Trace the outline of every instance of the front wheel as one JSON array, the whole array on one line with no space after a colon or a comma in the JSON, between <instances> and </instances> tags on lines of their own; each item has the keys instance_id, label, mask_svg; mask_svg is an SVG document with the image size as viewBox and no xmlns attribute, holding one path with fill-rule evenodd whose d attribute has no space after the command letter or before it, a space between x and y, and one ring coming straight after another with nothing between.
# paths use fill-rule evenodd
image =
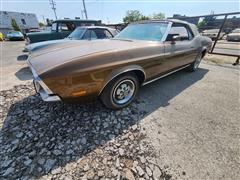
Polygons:
<instances>
[{"instance_id":1,"label":"front wheel","mask_svg":"<svg viewBox=\"0 0 240 180\"><path fill-rule=\"evenodd\" d=\"M203 56L202 53L199 53L196 58L194 62L189 66L189 70L192 71L196 71L197 70L199 66Z\"/></svg>"},{"instance_id":2,"label":"front wheel","mask_svg":"<svg viewBox=\"0 0 240 180\"><path fill-rule=\"evenodd\" d=\"M139 88L139 83L138 79L135 74L127 74L116 78L109 83L105 88L102 94L101 95L101 99L105 106L112 109L120 109L125 107L129 105L135 98Z\"/></svg>"}]
</instances>

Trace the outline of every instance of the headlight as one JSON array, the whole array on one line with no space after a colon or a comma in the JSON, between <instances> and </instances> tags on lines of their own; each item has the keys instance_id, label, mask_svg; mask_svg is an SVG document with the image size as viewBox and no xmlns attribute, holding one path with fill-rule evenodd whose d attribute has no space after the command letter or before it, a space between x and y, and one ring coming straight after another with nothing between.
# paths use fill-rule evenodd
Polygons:
<instances>
[{"instance_id":1,"label":"headlight","mask_svg":"<svg viewBox=\"0 0 240 180\"><path fill-rule=\"evenodd\" d=\"M30 53L32 51L32 47L31 44L26 44L25 46L25 50Z\"/></svg>"}]
</instances>

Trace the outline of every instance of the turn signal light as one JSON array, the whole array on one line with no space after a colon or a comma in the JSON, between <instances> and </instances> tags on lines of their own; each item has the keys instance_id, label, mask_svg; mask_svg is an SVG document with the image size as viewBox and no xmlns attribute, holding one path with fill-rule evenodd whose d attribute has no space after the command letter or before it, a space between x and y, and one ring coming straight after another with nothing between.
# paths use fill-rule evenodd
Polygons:
<instances>
[{"instance_id":1,"label":"turn signal light","mask_svg":"<svg viewBox=\"0 0 240 180\"><path fill-rule=\"evenodd\" d=\"M72 93L73 96L84 96L86 94L86 90L80 90L82 91Z\"/></svg>"}]
</instances>

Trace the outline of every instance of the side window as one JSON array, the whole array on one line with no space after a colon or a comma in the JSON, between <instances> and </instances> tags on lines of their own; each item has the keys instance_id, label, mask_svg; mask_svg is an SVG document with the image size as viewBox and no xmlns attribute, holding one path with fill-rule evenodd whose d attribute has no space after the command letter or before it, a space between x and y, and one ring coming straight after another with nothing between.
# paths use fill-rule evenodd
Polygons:
<instances>
[{"instance_id":1,"label":"side window","mask_svg":"<svg viewBox=\"0 0 240 180\"><path fill-rule=\"evenodd\" d=\"M90 40L99 39L112 38L112 37L111 33L104 29L90 29L92 30L87 30L83 37L83 39L92 39Z\"/></svg>"},{"instance_id":2,"label":"side window","mask_svg":"<svg viewBox=\"0 0 240 180\"><path fill-rule=\"evenodd\" d=\"M104 32L106 36L106 38L112 38L113 36L108 30L104 30Z\"/></svg>"},{"instance_id":3,"label":"side window","mask_svg":"<svg viewBox=\"0 0 240 180\"><path fill-rule=\"evenodd\" d=\"M91 40L98 39L98 38L95 31L91 30Z\"/></svg>"},{"instance_id":4,"label":"side window","mask_svg":"<svg viewBox=\"0 0 240 180\"><path fill-rule=\"evenodd\" d=\"M189 40L191 40L195 37L194 36L192 32L189 28L187 28Z\"/></svg>"},{"instance_id":5,"label":"side window","mask_svg":"<svg viewBox=\"0 0 240 180\"><path fill-rule=\"evenodd\" d=\"M180 36L180 41L189 40L191 40L193 38L193 34L192 33L188 28L181 24L176 24L178 25L173 25L168 35L167 40L167 41L171 41L173 36L177 35Z\"/></svg>"},{"instance_id":6,"label":"side window","mask_svg":"<svg viewBox=\"0 0 240 180\"><path fill-rule=\"evenodd\" d=\"M58 26L58 32L67 31L68 31L68 28L65 23L59 23Z\"/></svg>"},{"instance_id":7,"label":"side window","mask_svg":"<svg viewBox=\"0 0 240 180\"><path fill-rule=\"evenodd\" d=\"M68 22L70 23L66 23L66 25L69 31L71 31L75 30L76 26L74 23Z\"/></svg>"},{"instance_id":8,"label":"side window","mask_svg":"<svg viewBox=\"0 0 240 180\"><path fill-rule=\"evenodd\" d=\"M120 31L116 29L110 31L113 37L117 35Z\"/></svg>"},{"instance_id":9,"label":"side window","mask_svg":"<svg viewBox=\"0 0 240 180\"><path fill-rule=\"evenodd\" d=\"M52 31L56 31L57 29L57 23L53 23L51 29Z\"/></svg>"},{"instance_id":10,"label":"side window","mask_svg":"<svg viewBox=\"0 0 240 180\"><path fill-rule=\"evenodd\" d=\"M95 33L97 37L97 39L103 39L107 38L107 37L104 31L106 30L103 29L93 29L93 30Z\"/></svg>"},{"instance_id":11,"label":"side window","mask_svg":"<svg viewBox=\"0 0 240 180\"><path fill-rule=\"evenodd\" d=\"M89 40L91 37L91 30L87 30L84 35L82 39Z\"/></svg>"},{"instance_id":12,"label":"side window","mask_svg":"<svg viewBox=\"0 0 240 180\"><path fill-rule=\"evenodd\" d=\"M75 29L75 25L72 23L59 23L58 27L58 31L60 32L65 31L73 31Z\"/></svg>"},{"instance_id":13,"label":"side window","mask_svg":"<svg viewBox=\"0 0 240 180\"><path fill-rule=\"evenodd\" d=\"M82 39L88 40L92 39L90 40L98 39L96 32L92 30L87 30L84 35Z\"/></svg>"}]
</instances>

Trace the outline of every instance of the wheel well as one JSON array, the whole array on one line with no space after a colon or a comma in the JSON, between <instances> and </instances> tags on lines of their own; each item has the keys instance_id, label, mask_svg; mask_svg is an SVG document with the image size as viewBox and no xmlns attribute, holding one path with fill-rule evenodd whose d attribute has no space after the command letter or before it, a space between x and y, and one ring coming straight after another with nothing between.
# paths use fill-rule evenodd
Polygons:
<instances>
[{"instance_id":1,"label":"wheel well","mask_svg":"<svg viewBox=\"0 0 240 180\"><path fill-rule=\"evenodd\" d=\"M202 52L202 57L203 59L206 54L207 50L205 48Z\"/></svg>"},{"instance_id":2,"label":"wheel well","mask_svg":"<svg viewBox=\"0 0 240 180\"><path fill-rule=\"evenodd\" d=\"M144 82L145 78L145 74L140 70L134 70L129 72L133 72L137 77L139 81L140 85Z\"/></svg>"},{"instance_id":3,"label":"wheel well","mask_svg":"<svg viewBox=\"0 0 240 180\"><path fill-rule=\"evenodd\" d=\"M117 75L105 84L103 88L100 92L99 94L100 94L104 91L105 87L107 87L108 84L112 81L120 76L122 76L128 74L132 74L136 75L139 81L140 86L142 84L143 84L144 81L146 77L145 78L145 73L141 70L139 70L135 69L137 70L132 70L125 72L121 73Z\"/></svg>"},{"instance_id":4,"label":"wheel well","mask_svg":"<svg viewBox=\"0 0 240 180\"><path fill-rule=\"evenodd\" d=\"M139 70L135 69L137 70L132 70L121 73L116 76L112 79L107 84L113 80L119 77L120 76L122 76L128 74L132 74L136 75L139 81L140 85L144 82L145 78L145 73L141 70Z\"/></svg>"}]
</instances>

